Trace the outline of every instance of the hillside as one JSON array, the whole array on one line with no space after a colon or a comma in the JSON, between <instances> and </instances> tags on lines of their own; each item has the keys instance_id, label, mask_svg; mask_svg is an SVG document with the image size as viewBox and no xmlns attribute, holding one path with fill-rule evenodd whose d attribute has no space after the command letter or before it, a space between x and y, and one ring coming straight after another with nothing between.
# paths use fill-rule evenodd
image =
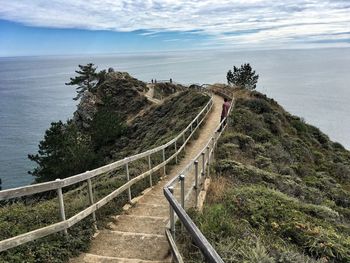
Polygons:
<instances>
[{"instance_id":1,"label":"hillside","mask_svg":"<svg viewBox=\"0 0 350 263\"><path fill-rule=\"evenodd\" d=\"M195 91L183 91L166 99L159 105L154 105L145 98L144 94L147 89L146 84L132 77L128 73L108 72L92 92L86 91L80 101L72 119L65 122L60 121L52 124L46 132L45 137L39 146L41 150L35 155L38 165L36 169L38 181L46 181L52 179L66 177L150 149L166 142L182 131L208 102L209 97ZM86 218L68 230L68 239L59 233L20 246L0 253L0 262L67 262L68 258L88 249L92 237L95 231L91 217ZM0 202L0 241L60 221L56 190L41 195L37 195L24 198L20 198L6 202ZM98 201L125 183L125 167L92 179L95 201ZM69 187L64 189L64 197L66 214L67 218L89 206L88 191L85 183L73 189ZM127 194L123 194L96 212L98 228L103 229L113 216L118 215L128 200ZM129 168L131 178L149 169L147 159L132 163ZM132 186L133 198L150 185L147 178ZM155 153L152 157L152 166L160 163L163 158ZM159 171L152 175L153 184L157 183L163 174ZM171 170L171 162L166 169Z\"/></svg>"},{"instance_id":2,"label":"hillside","mask_svg":"<svg viewBox=\"0 0 350 263\"><path fill-rule=\"evenodd\" d=\"M317 128L306 123L301 119L288 113L273 100L259 93L239 90L235 92L236 102L229 118L229 125L220 139L217 150L213 181L209 190L206 204L202 213L191 212L192 217L208 239L214 246L225 262L350 262L350 153L338 143L333 142ZM182 245L187 258L185 262L203 262L197 249L193 249L186 237L182 235Z\"/></svg>"}]
</instances>

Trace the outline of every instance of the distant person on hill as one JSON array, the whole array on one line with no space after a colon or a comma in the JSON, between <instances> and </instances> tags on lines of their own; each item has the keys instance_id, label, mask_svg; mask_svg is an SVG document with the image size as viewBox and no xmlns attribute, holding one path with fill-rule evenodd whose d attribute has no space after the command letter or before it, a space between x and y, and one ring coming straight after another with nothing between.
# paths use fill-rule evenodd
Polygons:
<instances>
[{"instance_id":1,"label":"distant person on hill","mask_svg":"<svg viewBox=\"0 0 350 263\"><path fill-rule=\"evenodd\" d=\"M226 124L226 120L228 115L228 113L230 107L230 103L229 103L227 98L224 98L224 102L222 106L222 110L221 114L220 123L222 123L222 125L220 126L219 133Z\"/></svg>"}]
</instances>

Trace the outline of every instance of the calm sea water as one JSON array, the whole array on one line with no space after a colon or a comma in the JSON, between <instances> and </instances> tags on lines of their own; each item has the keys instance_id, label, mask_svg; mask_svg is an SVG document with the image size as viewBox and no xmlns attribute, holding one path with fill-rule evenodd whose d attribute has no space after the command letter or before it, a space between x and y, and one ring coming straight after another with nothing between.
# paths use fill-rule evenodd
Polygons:
<instances>
[{"instance_id":1,"label":"calm sea water","mask_svg":"<svg viewBox=\"0 0 350 263\"><path fill-rule=\"evenodd\" d=\"M212 51L184 53L172 53L133 55L119 55L115 54L77 57L30 57L0 58L0 176L3 182L3 189L29 184L34 179L26 172L32 169L34 164L27 159L27 153L35 153L39 142L52 121L65 120L70 117L75 109L75 102L71 99L76 95L73 87L63 85L74 73L78 64L94 63L101 69L112 67L120 71L127 71L135 77L145 81L156 79L160 80L171 78L175 81L183 83L206 83L225 82L226 72L234 65L239 65L246 62L250 63L260 76L257 89L275 99L289 111L294 114L302 117L308 122L318 127L332 139L340 142L350 150L350 102L350 49L319 49L313 50L248 51L242 52Z\"/></svg>"}]
</instances>

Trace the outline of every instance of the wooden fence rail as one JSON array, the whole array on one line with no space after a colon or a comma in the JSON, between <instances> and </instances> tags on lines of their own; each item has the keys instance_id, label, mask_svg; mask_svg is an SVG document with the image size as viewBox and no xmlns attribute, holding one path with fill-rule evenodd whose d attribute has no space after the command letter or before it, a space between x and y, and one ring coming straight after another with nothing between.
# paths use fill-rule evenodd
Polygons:
<instances>
[{"instance_id":1,"label":"wooden fence rail","mask_svg":"<svg viewBox=\"0 0 350 263\"><path fill-rule=\"evenodd\" d=\"M175 218L178 218L200 250L204 256L207 262L220 263L224 262L220 256L208 241L186 212L185 207L186 203L192 195L192 191L195 190L195 207L197 208L200 189L203 184L204 179L209 176L209 167L214 157L214 153L218 140L227 124L226 120L222 120L220 124L216 127L215 131L209 139L206 144L193 160L175 177L166 184L163 190L165 196L169 203L170 219L167 225L166 236L173 255L173 261L179 263L183 263L184 261L175 242ZM233 93L215 86L213 92L232 100L228 115L231 111L233 107ZM181 191L180 200L177 200L176 196L173 194L174 186L180 181L181 183L180 189ZM193 181L189 181L188 176L190 170L194 171L194 176ZM187 194L185 194L185 181L192 186L188 190ZM198 165L200 163L201 170L199 170Z\"/></svg>"},{"instance_id":2,"label":"wooden fence rail","mask_svg":"<svg viewBox=\"0 0 350 263\"><path fill-rule=\"evenodd\" d=\"M10 238L0 241L0 252L49 235L58 232L65 231L88 216L92 214L95 221L95 211L99 209L118 196L125 191L129 191L129 202L131 198L131 192L128 190L135 184L146 177L150 177L150 185L152 174L161 169L165 169L166 165L175 158L176 160L179 153L184 150L186 145L211 110L213 103L213 97L203 90L203 94L210 96L210 100L186 128L173 139L166 143L158 147L123 159L101 167L76 175L63 179L22 187L0 191L0 200L6 200L35 194L53 190L61 192L63 188L75 184L86 181L88 185L90 206L74 215L68 219L65 218L64 209L64 201L61 194L59 194L60 213L62 221L48 226L44 227ZM128 181L123 185L94 204L92 193L91 179L105 173L113 171L119 167L125 166L128 167L129 163L146 157L148 158L149 166L149 170L132 179L128 178ZM161 151L163 154L163 162L151 168L150 155ZM171 146L175 148L175 153L166 159L165 156L165 149ZM182 140L182 145L178 148L177 141ZM190 132L187 136L188 130Z\"/></svg>"}]
</instances>

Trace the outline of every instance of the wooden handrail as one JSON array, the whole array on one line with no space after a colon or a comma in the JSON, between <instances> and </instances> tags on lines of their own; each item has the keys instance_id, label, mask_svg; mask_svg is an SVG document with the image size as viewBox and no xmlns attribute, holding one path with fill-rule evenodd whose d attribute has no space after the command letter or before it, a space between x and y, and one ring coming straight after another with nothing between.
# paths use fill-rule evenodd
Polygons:
<instances>
[{"instance_id":1,"label":"wooden handrail","mask_svg":"<svg viewBox=\"0 0 350 263\"><path fill-rule=\"evenodd\" d=\"M193 166L198 167L198 161L202 155L203 157L208 150L206 162L204 156L203 159L203 164L202 171L205 171L206 167L209 165L210 159L213 155L217 140L221 135L224 129L220 129L220 132L216 132L221 127L225 128L225 120L222 120L216 128L214 133L210 138L201 151L196 155L194 159L189 162L181 172L166 184L163 190L165 196L169 203L171 213L170 218L174 218L176 213L178 219L179 219L199 248L208 262L218 263L222 263L224 262L219 255L198 228L184 209L185 203L191 194L192 190L197 187L196 182L198 174L195 174L195 182L191 184L190 190L185 197L184 193L180 204L171 191L180 178L184 179ZM180 263L184 262L180 253L172 236L176 234L170 232L175 231L175 224L174 220L170 220L167 226L166 235L170 246L174 254L174 258L176 262ZM229 98L233 98L233 94L229 93L225 90L215 91ZM233 103L232 102L228 112L229 115L233 107ZM212 141L214 142L211 148L210 145ZM197 168L194 173L198 173ZM196 194L196 198L198 198L197 193ZM196 204L197 206L197 199Z\"/></svg>"},{"instance_id":2,"label":"wooden handrail","mask_svg":"<svg viewBox=\"0 0 350 263\"><path fill-rule=\"evenodd\" d=\"M6 190L0 191L0 200L5 200L18 197L25 196L52 190L58 189L88 180L101 174L115 170L115 169L131 162L148 156L156 152L163 150L185 135L187 131L191 129L191 133L173 155L161 163L129 181L100 200L74 215L70 218L54 224L31 231L17 236L0 241L0 252L46 236L55 233L65 230L92 214L97 210L102 207L141 180L162 168L177 156L184 148L187 143L204 120L211 109L213 104L213 97L211 96L209 101L200 112L184 130L178 135L167 143L153 149L123 159L107 165L70 177L60 180L37 184ZM192 129L192 126L195 122L199 124Z\"/></svg>"},{"instance_id":3,"label":"wooden handrail","mask_svg":"<svg viewBox=\"0 0 350 263\"><path fill-rule=\"evenodd\" d=\"M207 104L189 125L179 134L175 138L164 144L155 148L146 151L117 161L103 166L90 171L88 171L69 177L62 179L59 181L52 181L41 183L15 188L0 191L0 201L23 196L31 195L61 188L69 186L95 177L101 174L113 171L115 169L134 161L148 156L164 149L171 145L176 141L180 139L190 128L193 123L199 118L202 113L212 105L212 97Z\"/></svg>"}]
</instances>

